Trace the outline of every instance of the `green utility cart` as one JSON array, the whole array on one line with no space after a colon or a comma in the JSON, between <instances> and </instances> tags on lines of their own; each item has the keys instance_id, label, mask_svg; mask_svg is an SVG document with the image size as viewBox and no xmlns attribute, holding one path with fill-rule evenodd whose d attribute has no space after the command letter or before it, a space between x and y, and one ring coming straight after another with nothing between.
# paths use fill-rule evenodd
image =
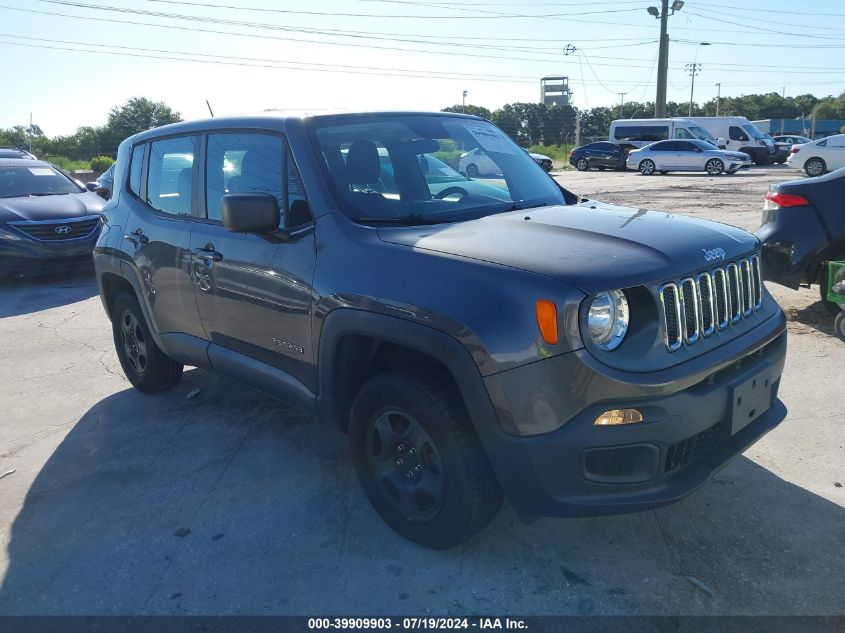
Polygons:
<instances>
[{"instance_id":1,"label":"green utility cart","mask_svg":"<svg viewBox=\"0 0 845 633\"><path fill-rule=\"evenodd\" d=\"M832 302L838 304L841 309L835 318L834 325L835 332L841 340L845 341L845 261L832 261L828 262L829 278L827 300Z\"/></svg>"}]
</instances>

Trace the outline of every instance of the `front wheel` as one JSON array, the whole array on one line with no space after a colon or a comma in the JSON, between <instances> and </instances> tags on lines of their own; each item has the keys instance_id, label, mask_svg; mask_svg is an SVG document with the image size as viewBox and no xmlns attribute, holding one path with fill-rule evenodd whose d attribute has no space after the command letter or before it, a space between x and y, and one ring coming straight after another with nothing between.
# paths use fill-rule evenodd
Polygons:
<instances>
[{"instance_id":1,"label":"front wheel","mask_svg":"<svg viewBox=\"0 0 845 633\"><path fill-rule=\"evenodd\" d=\"M655 163L650 159L645 159L639 163L639 170L642 175L649 176L654 174L656 169Z\"/></svg>"},{"instance_id":2,"label":"front wheel","mask_svg":"<svg viewBox=\"0 0 845 633\"><path fill-rule=\"evenodd\" d=\"M819 176L825 173L826 169L826 165L823 159L819 158L810 158L805 164L805 171L808 176L812 177Z\"/></svg>"},{"instance_id":3,"label":"front wheel","mask_svg":"<svg viewBox=\"0 0 845 633\"><path fill-rule=\"evenodd\" d=\"M705 171L710 175L714 176L723 173L724 169L724 163L719 159L715 158L708 160L705 166Z\"/></svg>"},{"instance_id":4,"label":"front wheel","mask_svg":"<svg viewBox=\"0 0 845 633\"><path fill-rule=\"evenodd\" d=\"M581 158L576 161L575 166L578 171L589 171L589 163L585 158Z\"/></svg>"},{"instance_id":5,"label":"front wheel","mask_svg":"<svg viewBox=\"0 0 845 633\"><path fill-rule=\"evenodd\" d=\"M114 343L118 358L127 378L136 389L145 393L155 393L168 390L180 382L183 371L183 365L171 359L156 345L136 297L128 293L121 293L114 301L111 312Z\"/></svg>"},{"instance_id":6,"label":"front wheel","mask_svg":"<svg viewBox=\"0 0 845 633\"><path fill-rule=\"evenodd\" d=\"M350 432L355 469L365 493L376 511L389 526L406 539L433 549L449 548L464 542L488 524L498 511L502 501L502 494L456 389L442 377L417 371L392 371L377 375L365 384L355 398L350 415Z\"/></svg>"},{"instance_id":7,"label":"front wheel","mask_svg":"<svg viewBox=\"0 0 845 633\"><path fill-rule=\"evenodd\" d=\"M467 165L466 172L467 176L471 178L475 178L479 176L479 171L477 165L472 163Z\"/></svg>"}]
</instances>

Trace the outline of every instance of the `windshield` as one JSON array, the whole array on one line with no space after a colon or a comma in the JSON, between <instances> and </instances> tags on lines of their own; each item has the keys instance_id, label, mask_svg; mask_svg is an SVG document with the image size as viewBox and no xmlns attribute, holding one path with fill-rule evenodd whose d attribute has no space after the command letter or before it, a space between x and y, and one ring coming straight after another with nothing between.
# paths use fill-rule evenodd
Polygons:
<instances>
[{"instance_id":1,"label":"windshield","mask_svg":"<svg viewBox=\"0 0 845 633\"><path fill-rule=\"evenodd\" d=\"M357 117L343 120L332 119L322 123L319 118L312 124L313 137L325 162L325 167L341 209L352 218L364 222L403 223L427 223L463 220L514 209L565 204L564 194L552 179L518 146L496 127L488 122L466 118L418 115Z\"/></svg>"},{"instance_id":2,"label":"windshield","mask_svg":"<svg viewBox=\"0 0 845 633\"><path fill-rule=\"evenodd\" d=\"M10 197L56 195L78 193L85 190L77 185L71 180L50 166L35 166L31 167L13 166L0 166L0 198L6 198Z\"/></svg>"},{"instance_id":3,"label":"windshield","mask_svg":"<svg viewBox=\"0 0 845 633\"><path fill-rule=\"evenodd\" d=\"M690 131L699 139L710 143L715 144L716 140L711 134L702 128L698 126L690 126Z\"/></svg>"},{"instance_id":4,"label":"windshield","mask_svg":"<svg viewBox=\"0 0 845 633\"><path fill-rule=\"evenodd\" d=\"M755 126L748 124L740 126L753 138L759 140L765 139L763 135Z\"/></svg>"},{"instance_id":5,"label":"windshield","mask_svg":"<svg viewBox=\"0 0 845 633\"><path fill-rule=\"evenodd\" d=\"M701 140L693 141L696 145L704 150L718 150L719 148L711 142Z\"/></svg>"}]
</instances>

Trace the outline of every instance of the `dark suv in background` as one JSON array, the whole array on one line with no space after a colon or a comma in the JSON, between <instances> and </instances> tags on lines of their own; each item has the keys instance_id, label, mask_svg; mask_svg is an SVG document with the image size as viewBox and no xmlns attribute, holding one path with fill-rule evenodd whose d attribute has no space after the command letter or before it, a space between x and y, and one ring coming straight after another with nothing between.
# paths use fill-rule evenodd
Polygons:
<instances>
[{"instance_id":1,"label":"dark suv in background","mask_svg":"<svg viewBox=\"0 0 845 633\"><path fill-rule=\"evenodd\" d=\"M120 144L113 196L102 212L106 220L94 254L97 276L121 365L135 388L151 394L176 386L186 364L214 370L277 397L348 432L357 476L376 511L398 533L424 546L442 548L463 542L494 518L505 495L521 515L589 516L644 510L681 499L782 420L786 412L777 395L786 347L785 317L762 284L757 239L742 230L705 221L603 204L566 192L498 128L481 118L450 114L372 113L307 117L215 119L170 125L133 136ZM481 149L495 166L489 179L474 174L445 186L428 157L453 146Z\"/></svg>"}]
</instances>

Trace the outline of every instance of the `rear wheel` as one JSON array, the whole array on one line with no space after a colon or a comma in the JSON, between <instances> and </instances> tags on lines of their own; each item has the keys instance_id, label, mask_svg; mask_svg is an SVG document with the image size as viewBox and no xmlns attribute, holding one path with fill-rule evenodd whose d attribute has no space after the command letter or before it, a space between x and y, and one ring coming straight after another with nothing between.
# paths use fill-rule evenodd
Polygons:
<instances>
[{"instance_id":1,"label":"rear wheel","mask_svg":"<svg viewBox=\"0 0 845 633\"><path fill-rule=\"evenodd\" d=\"M705 165L705 171L710 175L718 175L724 172L724 163L720 159L714 158L707 161Z\"/></svg>"},{"instance_id":2,"label":"rear wheel","mask_svg":"<svg viewBox=\"0 0 845 633\"><path fill-rule=\"evenodd\" d=\"M827 266L825 264L820 271L819 284L820 298L824 306L831 315L838 315L842 310L840 305L827 299L827 295L829 290L829 278Z\"/></svg>"},{"instance_id":3,"label":"rear wheel","mask_svg":"<svg viewBox=\"0 0 845 633\"><path fill-rule=\"evenodd\" d=\"M473 178L478 177L479 171L477 165L472 163L467 165L466 172L467 176Z\"/></svg>"},{"instance_id":4,"label":"rear wheel","mask_svg":"<svg viewBox=\"0 0 845 633\"><path fill-rule=\"evenodd\" d=\"M641 174L647 176L655 174L656 167L655 163L650 159L645 159L639 163L639 170Z\"/></svg>"},{"instance_id":5,"label":"rear wheel","mask_svg":"<svg viewBox=\"0 0 845 633\"><path fill-rule=\"evenodd\" d=\"M460 397L450 382L441 377L416 371L392 371L377 375L364 385L355 399L350 416L350 432L355 468L364 491L376 511L387 524L404 538L429 548L444 549L460 544L487 525L497 513L502 501L502 493L471 425Z\"/></svg>"},{"instance_id":6,"label":"rear wheel","mask_svg":"<svg viewBox=\"0 0 845 633\"><path fill-rule=\"evenodd\" d=\"M134 387L145 393L155 393L168 390L180 382L184 366L171 359L160 350L153 339L139 304L135 296L128 293L121 293L114 301L111 312L114 343L118 358L127 378Z\"/></svg>"},{"instance_id":7,"label":"rear wheel","mask_svg":"<svg viewBox=\"0 0 845 633\"><path fill-rule=\"evenodd\" d=\"M834 330L840 340L845 341L845 311L840 310L836 316L834 320Z\"/></svg>"},{"instance_id":8,"label":"rear wheel","mask_svg":"<svg viewBox=\"0 0 845 633\"><path fill-rule=\"evenodd\" d=\"M589 171L589 165L588 161L584 158L580 158L576 161L575 166L578 171Z\"/></svg>"},{"instance_id":9,"label":"rear wheel","mask_svg":"<svg viewBox=\"0 0 845 633\"><path fill-rule=\"evenodd\" d=\"M805 162L805 171L809 177L819 176L825 173L826 169L826 165L824 160L820 158L811 158Z\"/></svg>"}]
</instances>

